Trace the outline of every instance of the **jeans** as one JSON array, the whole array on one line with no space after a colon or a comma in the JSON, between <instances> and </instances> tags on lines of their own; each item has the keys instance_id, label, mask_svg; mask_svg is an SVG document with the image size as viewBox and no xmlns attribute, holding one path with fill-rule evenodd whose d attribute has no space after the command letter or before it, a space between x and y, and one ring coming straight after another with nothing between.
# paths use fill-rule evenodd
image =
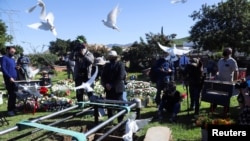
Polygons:
<instances>
[{"instance_id":1,"label":"jeans","mask_svg":"<svg viewBox=\"0 0 250 141\"><path fill-rule=\"evenodd\" d=\"M163 110L165 108L170 110L168 111L166 111L172 113L172 117L176 117L179 112L180 112L180 108L181 108L180 102L174 103L172 103L174 104L170 106L171 109L168 108L167 106L167 102L163 101L162 101L159 106L158 110L159 114L159 116L162 116Z\"/></svg>"}]
</instances>

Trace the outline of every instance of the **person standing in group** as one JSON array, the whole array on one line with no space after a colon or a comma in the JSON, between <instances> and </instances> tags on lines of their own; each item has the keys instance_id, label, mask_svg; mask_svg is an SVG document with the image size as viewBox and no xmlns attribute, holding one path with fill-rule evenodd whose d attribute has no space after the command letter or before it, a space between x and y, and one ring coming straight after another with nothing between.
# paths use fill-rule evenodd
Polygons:
<instances>
[{"instance_id":1,"label":"person standing in group","mask_svg":"<svg viewBox=\"0 0 250 141\"><path fill-rule=\"evenodd\" d=\"M179 59L179 72L180 80L184 79L182 78L186 65L190 64L189 63L189 59L190 60L188 56L185 55L187 54L185 54L181 55L181 57Z\"/></svg>"},{"instance_id":2,"label":"person standing in group","mask_svg":"<svg viewBox=\"0 0 250 141\"><path fill-rule=\"evenodd\" d=\"M125 68L124 63L118 60L118 56L116 51L112 50L108 53L108 58L109 62L107 62L104 66L101 76L101 83L104 88L105 88L106 98L106 99L113 100L123 100L123 93L125 89L125 85L124 81L126 76L126 72ZM109 118L113 116L113 110L110 108L108 108L107 113ZM122 121L124 116L123 115L119 117L118 118L118 122L120 122Z\"/></svg>"},{"instance_id":3,"label":"person standing in group","mask_svg":"<svg viewBox=\"0 0 250 141\"><path fill-rule=\"evenodd\" d=\"M92 70L92 65L94 62L94 57L92 53L88 50L86 44L85 44L80 40L75 41L77 42L76 46L74 50L71 54L69 58L71 60L75 61L74 73L73 77L75 82L75 85L76 87L81 85L82 83L87 81L90 79ZM78 89L76 92L76 97L78 102L82 102L83 100L84 90L82 89ZM89 94L88 95L89 97Z\"/></svg>"},{"instance_id":4,"label":"person standing in group","mask_svg":"<svg viewBox=\"0 0 250 141\"><path fill-rule=\"evenodd\" d=\"M159 58L156 63L157 80L156 85L157 91L155 99L157 106L160 104L161 100L161 96L162 92L166 86L169 82L174 81L171 79L173 79L172 75L174 70L174 67L170 60L170 56L169 53L165 52L164 53L163 57Z\"/></svg>"},{"instance_id":5,"label":"person standing in group","mask_svg":"<svg viewBox=\"0 0 250 141\"><path fill-rule=\"evenodd\" d=\"M215 79L222 81L227 81L231 82L237 80L238 76L238 66L236 60L231 56L232 54L232 49L230 48L225 48L223 51L223 58L220 59L217 64L218 64L218 70L217 75ZM217 104L213 103L211 105L211 110L213 111L217 106ZM228 113L229 108L230 107L226 106L224 108L224 113Z\"/></svg>"},{"instance_id":6,"label":"person standing in group","mask_svg":"<svg viewBox=\"0 0 250 141\"><path fill-rule=\"evenodd\" d=\"M73 81L74 80L73 73L74 73L73 69L74 69L75 62L69 59L70 53L71 52L67 52L67 54L65 56L65 60L67 71L67 78L70 79L71 79L71 75L72 77Z\"/></svg>"},{"instance_id":7,"label":"person standing in group","mask_svg":"<svg viewBox=\"0 0 250 141\"><path fill-rule=\"evenodd\" d=\"M185 68L183 72L183 80L188 87L189 88L190 100L191 101L189 106L190 106L188 110L195 110L194 114L197 115L199 114L200 100L200 96L202 88L204 82L203 65L202 61L198 58L192 58L190 61L190 62Z\"/></svg>"},{"instance_id":8,"label":"person standing in group","mask_svg":"<svg viewBox=\"0 0 250 141\"><path fill-rule=\"evenodd\" d=\"M106 61L103 56L101 57L97 57L95 60L95 64L98 68L98 73L96 79L97 81L101 79L101 75L105 64L106 64ZM94 66L93 72L95 72L95 68Z\"/></svg>"},{"instance_id":9,"label":"person standing in group","mask_svg":"<svg viewBox=\"0 0 250 141\"><path fill-rule=\"evenodd\" d=\"M19 70L18 75L19 73L18 78L20 80L25 80L29 79L29 73L30 73L29 69L30 61L29 57L25 55L22 53L20 53L20 56L17 60L18 72Z\"/></svg>"},{"instance_id":10,"label":"person standing in group","mask_svg":"<svg viewBox=\"0 0 250 141\"><path fill-rule=\"evenodd\" d=\"M17 91L17 87L15 83L15 80L17 80L17 76L16 63L14 57L16 51L15 46L8 46L6 49L6 56L5 54L2 58L1 64L3 76L4 81L6 89L7 89L8 97L8 107L7 105L8 114L9 116L13 116L15 115L14 111L16 107L16 95L15 91Z\"/></svg>"}]
</instances>

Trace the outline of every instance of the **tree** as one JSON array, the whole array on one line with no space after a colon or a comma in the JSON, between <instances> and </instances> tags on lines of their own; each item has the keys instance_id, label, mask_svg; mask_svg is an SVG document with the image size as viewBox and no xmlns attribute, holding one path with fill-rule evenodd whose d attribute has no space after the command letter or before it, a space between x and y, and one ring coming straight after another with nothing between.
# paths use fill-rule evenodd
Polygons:
<instances>
[{"instance_id":1,"label":"tree","mask_svg":"<svg viewBox=\"0 0 250 141\"><path fill-rule=\"evenodd\" d=\"M122 47L118 46L114 46L113 45L112 50L115 50L116 51L118 55L122 55L123 50Z\"/></svg>"},{"instance_id":2,"label":"tree","mask_svg":"<svg viewBox=\"0 0 250 141\"><path fill-rule=\"evenodd\" d=\"M5 53L5 47L6 49L5 44L7 42L11 42L13 38L12 36L7 34L7 27L3 21L1 19L0 22L0 53L3 54Z\"/></svg>"},{"instance_id":3,"label":"tree","mask_svg":"<svg viewBox=\"0 0 250 141\"><path fill-rule=\"evenodd\" d=\"M66 54L70 47L70 40L67 41L60 39L57 38L56 41L51 41L50 44L49 48L50 52L59 56L63 56L62 55Z\"/></svg>"},{"instance_id":4,"label":"tree","mask_svg":"<svg viewBox=\"0 0 250 141\"><path fill-rule=\"evenodd\" d=\"M123 53L123 60L131 62L130 63L130 71L136 71L144 69L149 68L152 64L163 52L159 47L157 43L158 42L159 42L164 45L169 46L171 46L171 43L173 43L173 40L176 36L176 34L164 35L163 31L163 27L161 30L161 33L156 34L150 33L152 32L148 33L145 34L147 42L146 40L146 42L141 38L140 37L140 42L134 42L130 48L129 46L129 49Z\"/></svg>"},{"instance_id":5,"label":"tree","mask_svg":"<svg viewBox=\"0 0 250 141\"><path fill-rule=\"evenodd\" d=\"M250 15L249 11L250 7L250 2L247 0L229 0L225 2L221 2L216 5L209 6L204 4L199 11L195 11L189 16L194 20L198 20L189 32L190 36L189 40L194 42L197 46L201 47L206 50L207 49L214 51L219 51L226 47L231 47L234 53L235 49L243 51L250 52L249 45L250 47Z\"/></svg>"}]
</instances>

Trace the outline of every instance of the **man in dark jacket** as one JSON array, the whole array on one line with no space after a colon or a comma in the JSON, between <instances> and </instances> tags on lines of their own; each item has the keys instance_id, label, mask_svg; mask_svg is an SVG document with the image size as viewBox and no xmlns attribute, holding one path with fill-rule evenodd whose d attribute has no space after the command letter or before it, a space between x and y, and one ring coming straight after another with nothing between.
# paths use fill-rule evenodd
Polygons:
<instances>
[{"instance_id":1,"label":"man in dark jacket","mask_svg":"<svg viewBox=\"0 0 250 141\"><path fill-rule=\"evenodd\" d=\"M90 79L92 70L92 65L94 62L94 57L92 53L88 50L86 45L80 40L78 43L76 48L74 52L71 54L69 59L75 61L74 72L74 76L73 76L75 83L75 85L76 87L81 85L82 83L87 81ZM76 97L78 102L82 102L83 101L83 97L84 91L83 89L78 89L76 92Z\"/></svg>"},{"instance_id":2,"label":"man in dark jacket","mask_svg":"<svg viewBox=\"0 0 250 141\"><path fill-rule=\"evenodd\" d=\"M8 114L9 116L13 116L15 115L14 111L16 107L15 108L16 100L16 94L15 92L17 88L15 82L15 81L17 78L16 64L14 58L13 58L16 51L15 47L13 46L8 46L6 49L6 55L3 56L2 59L1 63L3 75L3 77L8 94L8 107L7 105Z\"/></svg>"},{"instance_id":3,"label":"man in dark jacket","mask_svg":"<svg viewBox=\"0 0 250 141\"><path fill-rule=\"evenodd\" d=\"M117 52L112 50L113 51L110 51L108 55L109 63L106 63L103 69L103 71L101 75L101 82L104 88L105 88L106 98L106 99L115 100L123 100L122 96L124 89L125 91L125 86L124 81L126 76L126 72L124 64L120 61L118 61L118 57ZM113 116L113 114L112 109L108 109L108 116L109 118ZM118 122L123 120L123 116L120 116L119 118L118 116Z\"/></svg>"},{"instance_id":4,"label":"man in dark jacket","mask_svg":"<svg viewBox=\"0 0 250 141\"><path fill-rule=\"evenodd\" d=\"M183 73L184 77L185 84L189 86L189 90L190 98L191 101L189 110L195 110L195 115L199 114L200 99L200 95L202 88L204 79L203 70L203 64L199 58L192 58L190 61L190 62L185 68Z\"/></svg>"},{"instance_id":5,"label":"man in dark jacket","mask_svg":"<svg viewBox=\"0 0 250 141\"><path fill-rule=\"evenodd\" d=\"M170 61L170 57L168 53L164 53L164 55L163 57L158 59L157 61L156 68L157 76L157 80L156 84L157 92L155 99L156 104L159 105L161 101L161 95L163 90L167 84L171 81L173 81L172 78L173 80L172 76L174 69L173 63Z\"/></svg>"}]
</instances>

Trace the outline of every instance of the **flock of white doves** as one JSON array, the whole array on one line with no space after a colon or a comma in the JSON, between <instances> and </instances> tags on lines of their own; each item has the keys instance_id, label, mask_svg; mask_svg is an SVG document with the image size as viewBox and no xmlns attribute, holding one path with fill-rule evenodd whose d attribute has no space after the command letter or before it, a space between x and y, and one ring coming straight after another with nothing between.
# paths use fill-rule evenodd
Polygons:
<instances>
[{"instance_id":1,"label":"flock of white doves","mask_svg":"<svg viewBox=\"0 0 250 141\"><path fill-rule=\"evenodd\" d=\"M56 27L55 29L54 22L54 16L52 12L49 12L46 16L46 7L44 2L42 1L44 0L38 0L36 4L27 10L28 13L31 13L36 7L40 7L41 8L40 19L42 21L32 24L28 25L30 28L38 30L38 29L47 31L51 31L55 37L56 35L57 37ZM108 13L107 18L106 20L102 20L103 24L108 27L113 29L119 31L119 29L116 24L116 20L118 15L120 11L120 9L118 5L117 5ZM184 3L188 0L171 0L172 5L173 4L181 2Z\"/></svg>"}]
</instances>

